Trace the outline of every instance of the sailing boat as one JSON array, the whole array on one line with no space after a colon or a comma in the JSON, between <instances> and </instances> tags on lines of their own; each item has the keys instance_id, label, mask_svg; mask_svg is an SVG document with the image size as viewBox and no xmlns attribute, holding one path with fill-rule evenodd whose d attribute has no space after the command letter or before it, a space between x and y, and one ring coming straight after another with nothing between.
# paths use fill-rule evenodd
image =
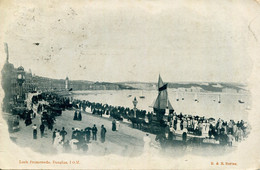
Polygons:
<instances>
[{"instance_id":1,"label":"sailing boat","mask_svg":"<svg viewBox=\"0 0 260 170\"><path fill-rule=\"evenodd\" d=\"M142 99L146 98L145 97L143 94L143 90L142 93L142 95L138 97L140 97Z\"/></svg>"},{"instance_id":2,"label":"sailing boat","mask_svg":"<svg viewBox=\"0 0 260 170\"><path fill-rule=\"evenodd\" d=\"M198 99L198 95L199 94L195 93L194 100L195 102L199 102Z\"/></svg>"},{"instance_id":3,"label":"sailing boat","mask_svg":"<svg viewBox=\"0 0 260 170\"><path fill-rule=\"evenodd\" d=\"M182 100L184 100L184 93L182 93Z\"/></svg>"},{"instance_id":4,"label":"sailing boat","mask_svg":"<svg viewBox=\"0 0 260 170\"><path fill-rule=\"evenodd\" d=\"M241 104L246 103L241 99L237 101L240 103Z\"/></svg>"},{"instance_id":5,"label":"sailing boat","mask_svg":"<svg viewBox=\"0 0 260 170\"><path fill-rule=\"evenodd\" d=\"M164 84L162 80L160 75L159 74L158 87L158 95L155 102L154 101L153 109L155 114L156 112L157 120L158 121L162 120L165 113L166 109L169 109L169 113L173 113L174 110L168 98L167 88L167 84Z\"/></svg>"},{"instance_id":6,"label":"sailing boat","mask_svg":"<svg viewBox=\"0 0 260 170\"><path fill-rule=\"evenodd\" d=\"M220 93L218 96L218 103L221 103Z\"/></svg>"},{"instance_id":7,"label":"sailing boat","mask_svg":"<svg viewBox=\"0 0 260 170\"><path fill-rule=\"evenodd\" d=\"M176 101L179 101L179 95L177 90L176 95Z\"/></svg>"}]
</instances>

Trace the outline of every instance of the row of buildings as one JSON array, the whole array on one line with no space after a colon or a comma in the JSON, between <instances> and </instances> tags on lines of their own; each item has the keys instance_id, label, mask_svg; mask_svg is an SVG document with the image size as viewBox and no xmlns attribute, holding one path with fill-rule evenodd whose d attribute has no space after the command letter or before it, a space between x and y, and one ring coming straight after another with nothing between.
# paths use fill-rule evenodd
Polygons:
<instances>
[{"instance_id":1,"label":"row of buildings","mask_svg":"<svg viewBox=\"0 0 260 170\"><path fill-rule=\"evenodd\" d=\"M6 51L6 59L5 63L1 72L2 74L2 82L1 80L3 91L4 89L5 96L3 101L4 107L10 104L7 103L16 103L22 101L26 98L26 94L30 92L40 91L44 92L49 91L54 91L89 90L112 90L131 89L135 89L130 86L115 83L95 82L79 80L72 80L71 82L67 76L65 79L52 79L44 77L33 75L31 70L27 71L21 66L16 69L13 64L9 62L9 58L8 47L5 43Z\"/></svg>"}]
</instances>

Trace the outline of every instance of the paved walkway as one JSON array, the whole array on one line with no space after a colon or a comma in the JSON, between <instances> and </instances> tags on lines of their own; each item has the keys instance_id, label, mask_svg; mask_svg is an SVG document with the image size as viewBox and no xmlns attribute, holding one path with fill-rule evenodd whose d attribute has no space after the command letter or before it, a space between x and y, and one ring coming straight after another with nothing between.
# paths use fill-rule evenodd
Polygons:
<instances>
[{"instance_id":1,"label":"paved walkway","mask_svg":"<svg viewBox=\"0 0 260 170\"><path fill-rule=\"evenodd\" d=\"M65 110L67 111L63 111L62 116L56 117L56 121L54 125L54 129L56 128L61 130L63 126L68 133L65 139L71 139L72 131L72 127L77 128L84 129L87 127L92 127L95 123L98 129L97 137L97 141L92 141L89 145L89 150L85 153L82 151L77 151L74 153L81 154L99 155L112 154L117 154L127 156L138 156L143 153L143 149L144 143L143 138L146 133L139 130L131 127L131 124L121 123L118 131L112 131L112 120L108 118L102 118L98 116L87 113L82 113L82 121L73 121L74 111ZM50 154L57 153L57 151L52 145L52 132L45 127L45 135L42 139L40 136L40 132L39 128L40 124L40 115L38 115L32 121L32 125L28 126L26 127L23 121L20 121L20 131L10 134L10 136L19 146L32 148L34 151L46 154ZM100 139L100 135L101 125L104 125L107 131L106 136L106 142L101 144ZM37 124L38 130L38 136L37 140L33 139L32 128L33 124ZM150 134L151 138L151 141L155 143L155 135Z\"/></svg>"}]
</instances>

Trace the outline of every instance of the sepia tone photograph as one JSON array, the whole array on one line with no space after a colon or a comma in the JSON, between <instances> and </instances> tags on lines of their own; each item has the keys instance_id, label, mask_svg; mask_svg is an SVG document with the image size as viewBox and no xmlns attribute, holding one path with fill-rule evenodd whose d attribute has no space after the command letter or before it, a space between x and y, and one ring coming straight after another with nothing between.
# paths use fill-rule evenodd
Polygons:
<instances>
[{"instance_id":1,"label":"sepia tone photograph","mask_svg":"<svg viewBox=\"0 0 260 170\"><path fill-rule=\"evenodd\" d=\"M71 1L32 1L0 0L0 17L3 24L0 31L1 79L1 117L0 168L7 169L176 169L249 169L260 168L259 147L258 83L260 35L260 1L196 1L85 1L81 0Z\"/></svg>"}]
</instances>

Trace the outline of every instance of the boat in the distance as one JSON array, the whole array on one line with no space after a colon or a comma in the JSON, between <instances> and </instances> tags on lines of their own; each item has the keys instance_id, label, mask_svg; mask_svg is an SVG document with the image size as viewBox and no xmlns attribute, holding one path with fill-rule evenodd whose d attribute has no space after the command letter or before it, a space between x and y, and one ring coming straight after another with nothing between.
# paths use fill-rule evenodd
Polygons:
<instances>
[{"instance_id":1,"label":"boat in the distance","mask_svg":"<svg viewBox=\"0 0 260 170\"><path fill-rule=\"evenodd\" d=\"M196 93L195 92L194 100L195 102L199 102L198 98L198 94Z\"/></svg>"},{"instance_id":2,"label":"boat in the distance","mask_svg":"<svg viewBox=\"0 0 260 170\"><path fill-rule=\"evenodd\" d=\"M237 101L242 104L245 103L241 98L240 100Z\"/></svg>"},{"instance_id":3,"label":"boat in the distance","mask_svg":"<svg viewBox=\"0 0 260 170\"><path fill-rule=\"evenodd\" d=\"M179 101L179 95L177 90L176 95L176 101Z\"/></svg>"},{"instance_id":4,"label":"boat in the distance","mask_svg":"<svg viewBox=\"0 0 260 170\"><path fill-rule=\"evenodd\" d=\"M143 91L142 90L142 95L138 97L141 99L144 99L146 97L143 95Z\"/></svg>"}]
</instances>

